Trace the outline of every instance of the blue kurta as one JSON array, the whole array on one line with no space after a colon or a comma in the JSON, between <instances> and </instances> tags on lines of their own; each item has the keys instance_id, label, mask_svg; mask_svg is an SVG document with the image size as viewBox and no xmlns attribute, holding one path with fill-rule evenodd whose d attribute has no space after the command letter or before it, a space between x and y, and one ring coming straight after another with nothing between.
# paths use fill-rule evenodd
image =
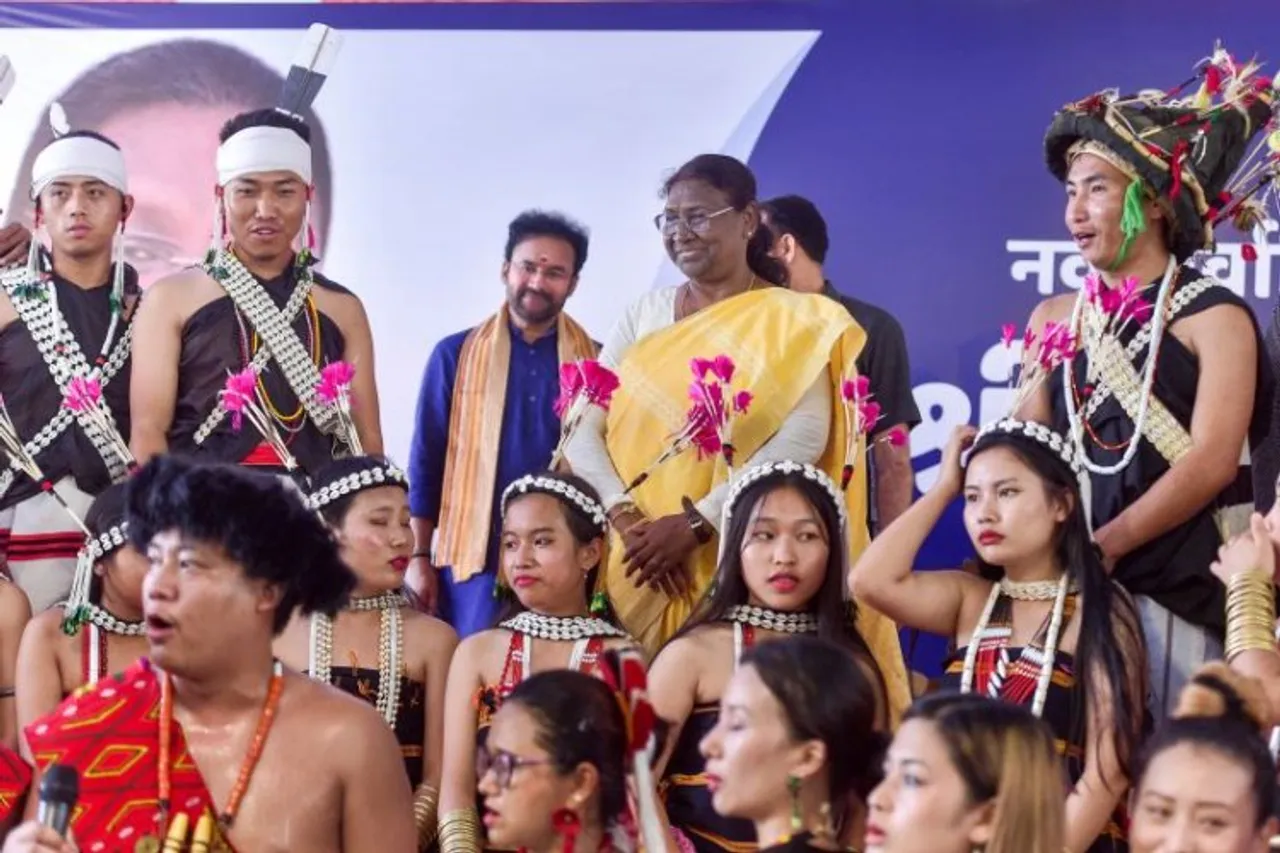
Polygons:
<instances>
[{"instance_id":1,"label":"blue kurta","mask_svg":"<svg viewBox=\"0 0 1280 853\"><path fill-rule=\"evenodd\" d=\"M440 616L452 625L461 638L492 626L499 603L492 593L500 565L498 548L501 529L500 497L507 484L524 475L546 469L559 438L560 423L552 407L559 391L559 357L555 327L531 345L519 330L509 324L511 345L506 392L493 495L492 521L488 537L484 571L464 582L456 583L450 567L440 567ZM421 385L409 462L411 515L439 524L449 427L457 368L463 344L471 329L441 339L428 361ZM469 440L463 436L454 436L452 440Z\"/></svg>"}]
</instances>

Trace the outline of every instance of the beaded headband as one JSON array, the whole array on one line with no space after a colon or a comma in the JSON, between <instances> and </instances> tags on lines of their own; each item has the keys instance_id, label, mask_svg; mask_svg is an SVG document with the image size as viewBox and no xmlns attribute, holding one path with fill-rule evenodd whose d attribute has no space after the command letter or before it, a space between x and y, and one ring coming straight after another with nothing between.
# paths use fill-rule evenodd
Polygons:
<instances>
[{"instance_id":1,"label":"beaded headband","mask_svg":"<svg viewBox=\"0 0 1280 853\"><path fill-rule=\"evenodd\" d=\"M980 429L970 450L966 451L961 460L961 465L967 468L975 446L986 436L999 433L1029 438L1047 449L1068 466L1076 478L1084 511L1085 522L1091 539L1094 535L1092 512L1092 484L1089 474L1085 470L1074 445L1060 434L1043 424L1006 418L985 425Z\"/></svg>"},{"instance_id":2,"label":"beaded headband","mask_svg":"<svg viewBox=\"0 0 1280 853\"><path fill-rule=\"evenodd\" d=\"M94 566L100 560L128 543L128 521L123 521L104 531L96 537L88 539L77 555L77 562L71 590L65 608L64 630L71 633L79 627L91 605L89 595Z\"/></svg>"},{"instance_id":3,"label":"beaded headband","mask_svg":"<svg viewBox=\"0 0 1280 853\"><path fill-rule=\"evenodd\" d=\"M399 468L389 463L380 463L375 467L353 472L323 485L312 493L307 500L308 509L318 510L339 499L366 489L390 485L408 487L407 475Z\"/></svg>"},{"instance_id":4,"label":"beaded headband","mask_svg":"<svg viewBox=\"0 0 1280 853\"><path fill-rule=\"evenodd\" d=\"M835 483L825 472L813 465L788 460L759 464L746 470L734 481L724 506L722 531L726 528L737 504L746 490L757 482L770 477L798 474L822 487L836 508L842 530L847 529L847 512L845 498Z\"/></svg>"},{"instance_id":5,"label":"beaded headband","mask_svg":"<svg viewBox=\"0 0 1280 853\"><path fill-rule=\"evenodd\" d=\"M595 523L606 536L609 529L607 516L601 504L568 482L552 477L533 475L527 475L510 483L502 494L501 507L504 518L510 502L517 493L523 495L531 492L548 494L566 499Z\"/></svg>"},{"instance_id":6,"label":"beaded headband","mask_svg":"<svg viewBox=\"0 0 1280 853\"><path fill-rule=\"evenodd\" d=\"M980 429L973 443L974 448L987 436L995 434L1006 434L1030 438L1050 451L1069 467L1078 479L1083 477L1084 471L1072 444L1060 434L1041 423L1006 418L986 424ZM964 456L961 463L966 467L973 452L972 447Z\"/></svg>"}]
</instances>

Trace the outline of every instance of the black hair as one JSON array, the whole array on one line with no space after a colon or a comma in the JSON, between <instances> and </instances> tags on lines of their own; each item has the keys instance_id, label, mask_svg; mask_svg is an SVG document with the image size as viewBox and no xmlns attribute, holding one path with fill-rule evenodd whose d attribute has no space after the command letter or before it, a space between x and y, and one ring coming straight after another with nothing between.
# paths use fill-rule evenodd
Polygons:
<instances>
[{"instance_id":1,"label":"black hair","mask_svg":"<svg viewBox=\"0 0 1280 853\"><path fill-rule=\"evenodd\" d=\"M602 546L607 545L608 537L597 522L575 503L555 491L542 487L534 487L525 492L514 492L501 506L502 517L505 518L508 507L520 499L533 495L546 495L555 499L559 505L571 535L579 546L584 546L597 539L602 539ZM582 493L599 505L603 506L598 493L585 479L568 472L540 471L533 474L537 477L562 482ZM502 608L494 624L505 621L524 609L516 596L512 592ZM607 602L602 600L592 610L598 616L616 625L616 619ZM589 601L598 582L600 563L587 572L586 588ZM605 560L603 546L601 560ZM502 570L500 564L499 577Z\"/></svg>"},{"instance_id":2,"label":"black hair","mask_svg":"<svg viewBox=\"0 0 1280 853\"><path fill-rule=\"evenodd\" d=\"M273 618L273 633L280 634L296 608L304 615L320 612L332 615L345 604L357 580L339 556L337 545L327 528L294 491L275 476L227 464L201 464L166 455L150 460L127 483L127 514L130 541L144 553L155 535L170 530L221 548L231 560L240 565L247 577L280 586L282 595Z\"/></svg>"},{"instance_id":3,"label":"black hair","mask_svg":"<svg viewBox=\"0 0 1280 853\"><path fill-rule=\"evenodd\" d=\"M126 514L126 482L111 484L95 497L85 515L85 524L93 538L124 522Z\"/></svg>"},{"instance_id":4,"label":"black hair","mask_svg":"<svg viewBox=\"0 0 1280 853\"><path fill-rule=\"evenodd\" d=\"M200 107L243 107L276 102L283 86L284 77L255 56L227 43L203 39L174 39L141 46L109 57L81 73L67 88L52 99L62 105L74 127L100 128L117 115L159 104L174 104ZM314 213L314 225L323 245L326 239L334 200L332 168L326 134L314 112L306 109L302 116L310 129L313 155L313 181L323 202ZM36 157L54 138L48 122L40 122L30 140L17 174L29 176ZM8 207L11 216L33 209L24 182L16 182Z\"/></svg>"},{"instance_id":5,"label":"black hair","mask_svg":"<svg viewBox=\"0 0 1280 853\"><path fill-rule=\"evenodd\" d=\"M856 627L857 604L845 598L848 573L846 547L840 524L839 512L826 489L798 472L785 473L778 471L761 478L744 489L735 502L727 530L721 532L726 544L712 586L700 600L689 617L673 637L672 641L690 633L701 626L724 620L733 607L747 604L750 594L743 572L741 552L759 503L776 490L789 487L797 490L814 509L826 534L828 545L828 558L823 582L810 604L818 622L817 637L841 646L868 665L875 673L883 708L887 712L887 687L870 648Z\"/></svg>"},{"instance_id":6,"label":"black hair","mask_svg":"<svg viewBox=\"0 0 1280 853\"><path fill-rule=\"evenodd\" d=\"M757 183L754 175L746 165L732 157L720 154L703 154L695 157L678 168L663 184L663 196L668 195L676 184L692 180L701 181L724 193L735 210L742 211L757 200ZM748 266L757 277L772 285L785 286L788 280L787 269L781 261L770 256L772 241L767 229L760 225L750 238L746 248Z\"/></svg>"},{"instance_id":7,"label":"black hair","mask_svg":"<svg viewBox=\"0 0 1280 853\"><path fill-rule=\"evenodd\" d=\"M1029 436L997 431L984 434L971 450L968 463L985 451L1004 446L1043 481L1047 492L1058 500L1070 501L1070 513L1056 532L1055 557L1082 598L1081 621L1074 668L1083 690L1075 691L1071 708L1072 732L1082 740L1094 711L1102 711L1103 692L1090 687L1100 671L1110 691L1110 728L1120 766L1127 779L1145 728L1146 660L1145 644L1136 607L1128 594L1106 571L1101 552L1091 538L1085 514L1091 510L1084 504L1074 471L1055 453ZM979 574L997 582L1005 570L978 559Z\"/></svg>"},{"instance_id":8,"label":"black hair","mask_svg":"<svg viewBox=\"0 0 1280 853\"><path fill-rule=\"evenodd\" d=\"M587 259L589 243L589 232L583 225L560 213L537 210L530 210L521 213L509 224L508 235L504 251L504 260L509 263L517 246L530 239L540 237L549 237L562 240L572 248L574 255L573 276L578 277Z\"/></svg>"},{"instance_id":9,"label":"black hair","mask_svg":"<svg viewBox=\"0 0 1280 853\"><path fill-rule=\"evenodd\" d=\"M600 782L600 819L605 827L623 815L627 801L626 777L628 742L626 724L617 698L611 688L598 678L574 670L556 669L535 674L518 684L504 704L518 705L534 717L540 730L535 742L550 756L557 773L569 774L583 763L595 766Z\"/></svg>"},{"instance_id":10,"label":"black hair","mask_svg":"<svg viewBox=\"0 0 1280 853\"><path fill-rule=\"evenodd\" d=\"M774 240L785 235L792 236L810 259L820 265L824 263L829 249L829 240L827 224L815 205L809 200L797 195L785 195L761 203L762 210L768 215L769 227Z\"/></svg>"},{"instance_id":11,"label":"black hair","mask_svg":"<svg viewBox=\"0 0 1280 853\"><path fill-rule=\"evenodd\" d=\"M224 123L219 132L219 142L224 143L233 135L243 130L254 127L271 127L291 130L309 145L311 140L310 129L303 120L285 112L272 108L255 109L239 113Z\"/></svg>"},{"instance_id":12,"label":"black hair","mask_svg":"<svg viewBox=\"0 0 1280 853\"><path fill-rule=\"evenodd\" d=\"M815 637L799 635L756 645L743 652L740 666L750 666L783 708L790 737L795 741L821 740L825 746L829 787L828 800L832 805L846 802L852 793L864 802L883 776L882 765L889 737L876 729L878 701L876 689L845 648Z\"/></svg>"},{"instance_id":13,"label":"black hair","mask_svg":"<svg viewBox=\"0 0 1280 853\"><path fill-rule=\"evenodd\" d=\"M385 470L393 465L385 456L377 454L351 456L332 460L321 467L312 479L312 493L318 492L327 485L334 483L351 475L366 471ZM333 527L341 527L359 491L368 488L375 488L385 486L394 486L407 490L407 485L389 480L384 482L352 491L325 504L319 511L326 523Z\"/></svg>"},{"instance_id":14,"label":"black hair","mask_svg":"<svg viewBox=\"0 0 1280 853\"><path fill-rule=\"evenodd\" d=\"M114 141L108 137L98 132L90 130L72 130L62 135L59 139L78 138L89 138L101 142L118 151L120 150L119 145Z\"/></svg>"},{"instance_id":15,"label":"black hair","mask_svg":"<svg viewBox=\"0 0 1280 853\"><path fill-rule=\"evenodd\" d=\"M1183 690L1174 716L1163 723L1145 744L1134 777L1134 791L1140 791L1150 765L1161 753L1184 744L1210 749L1238 765L1250 775L1255 808L1255 827L1260 828L1269 818L1280 815L1280 793L1275 766L1260 728L1265 723L1247 705L1233 681L1248 681L1247 677L1213 673L1211 664L1208 671L1199 671Z\"/></svg>"},{"instance_id":16,"label":"black hair","mask_svg":"<svg viewBox=\"0 0 1280 853\"><path fill-rule=\"evenodd\" d=\"M93 538L98 537L125 521L127 491L125 482L110 485L95 497L85 515L84 522ZM100 603L102 590L102 579L95 574L90 579L89 602Z\"/></svg>"}]
</instances>

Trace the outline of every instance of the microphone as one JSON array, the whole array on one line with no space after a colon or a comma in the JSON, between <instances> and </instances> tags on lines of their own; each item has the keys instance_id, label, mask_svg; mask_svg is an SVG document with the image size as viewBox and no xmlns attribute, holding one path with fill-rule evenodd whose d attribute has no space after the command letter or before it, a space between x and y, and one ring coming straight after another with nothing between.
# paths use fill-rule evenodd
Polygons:
<instances>
[{"instance_id":1,"label":"microphone","mask_svg":"<svg viewBox=\"0 0 1280 853\"><path fill-rule=\"evenodd\" d=\"M66 839L71 819L79 794L79 785L78 774L75 768L67 765L54 764L48 767L43 775L39 786L37 820L42 825L52 829Z\"/></svg>"}]
</instances>

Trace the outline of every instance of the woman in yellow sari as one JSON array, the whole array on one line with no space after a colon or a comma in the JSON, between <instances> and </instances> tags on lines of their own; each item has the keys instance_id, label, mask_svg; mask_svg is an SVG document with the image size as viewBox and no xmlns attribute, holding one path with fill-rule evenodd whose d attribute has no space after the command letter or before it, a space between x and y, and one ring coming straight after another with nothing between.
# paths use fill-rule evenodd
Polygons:
<instances>
[{"instance_id":1,"label":"woman in yellow sari","mask_svg":"<svg viewBox=\"0 0 1280 853\"><path fill-rule=\"evenodd\" d=\"M846 455L846 424L839 396L840 383L854 374L854 362L866 336L838 303L816 295L795 293L785 288L785 268L769 254L769 235L761 228L754 176L744 164L728 156L704 153L679 168L664 185L665 207L655 220L670 258L688 279L683 285L651 291L627 308L600 354L601 361L616 371L622 381L607 414L593 409L567 447L568 463L602 494L615 535L602 583L623 626L652 653L677 631L715 573L717 536L730 473L722 457L702 458L690 450L663 463L628 494L627 487L665 450L686 419L691 359L728 355L737 366L732 386L749 390L754 400L733 426L736 467L786 459L818 465L838 482ZM904 667L895 627L865 607L861 628L888 683L889 696L895 711L908 701ZM865 465L858 466L846 492L852 526L851 557L858 555L867 542ZM866 455L859 438L856 456Z\"/></svg>"}]
</instances>

